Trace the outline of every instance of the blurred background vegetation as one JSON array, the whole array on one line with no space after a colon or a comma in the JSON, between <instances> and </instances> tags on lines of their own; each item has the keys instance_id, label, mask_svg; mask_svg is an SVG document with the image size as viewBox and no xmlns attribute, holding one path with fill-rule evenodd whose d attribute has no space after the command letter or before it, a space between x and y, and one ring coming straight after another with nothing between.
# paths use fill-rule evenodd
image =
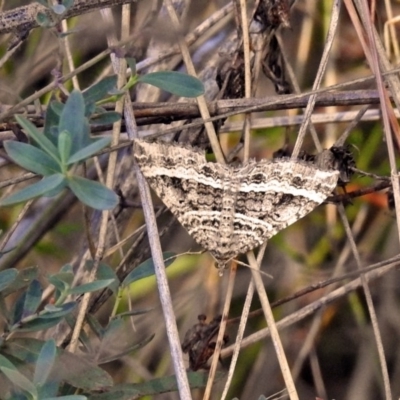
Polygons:
<instances>
[{"instance_id":1,"label":"blurred background vegetation","mask_svg":"<svg viewBox=\"0 0 400 400\"><path fill-rule=\"evenodd\" d=\"M75 88L84 89L113 72L109 56L127 56L136 58L139 74L157 70L185 70L175 36L163 1L136 1L123 11L120 5L107 11L94 9L49 28L37 27L23 41L13 32L0 35L0 115L51 83L58 83L28 105L18 108L0 121L0 140L23 140L12 113L24 113L40 128L50 99L65 99L65 93ZM374 80L359 80L371 76L371 69L355 29L349 1L343 4L321 87L348 84L335 90L329 104L314 108L315 131L324 148L331 147L355 118L350 112L360 110L363 104L371 104L367 115L355 124L346 140L359 170L338 194L370 189L367 195L350 197L342 202L362 268L391 259L399 254L399 237L394 208L388 207L388 189L377 191L379 177L390 178L391 170L379 107L376 103L377 85ZM370 316L362 287L356 284L348 294L344 292L306 317L300 317L303 307L326 297L333 286L311 291L274 308L275 318L298 317L279 331L301 399L384 399L385 393ZM251 17L254 5L264 5L258 17L251 20L253 88L251 99L272 96L269 101L296 91L304 93L312 89L326 43L334 2L330 0L262 1L248 1L248 12ZM323 205L270 240L261 267L270 277L263 278L271 303L319 282L357 270L357 264L335 202ZM43 198L36 200L25 213L14 232L2 246L2 250L12 250L0 259L0 269L38 266L40 282L47 288L42 303L51 302L52 293L46 277L59 271L64 264L72 263L77 283L84 283L88 275L81 262L88 257L88 229L96 245L98 239L99 213L84 213L80 203L67 194L57 199ZM198 32L190 47L198 75L205 85L207 100L232 99L238 103L244 96L243 66L240 19L236 6L225 0L174 2L186 37ZM117 384L145 382L174 374L155 277L151 276L134 283L125 291L118 312L146 310L119 329L101 350L112 357L127 348L128 343L141 341L155 335L146 345L103 366ZM181 339L203 313L209 322L222 312L229 272L220 277L209 254L186 254L200 249L154 195L163 250L181 254L167 270L175 314ZM116 270L120 279L150 256L147 237L142 232L143 220L130 151L125 148L119 151L115 187L127 206L116 211L105 251L117 246L103 261ZM253 338L242 348L228 396L243 399L280 398L284 385L272 343L266 338ZM138 122L140 135L159 134L172 127L177 129L165 137L209 149L205 132L200 128L182 129L183 123L197 121L195 116L184 114L189 102L139 84L130 94L133 101L146 103ZM400 334L399 277L396 268L391 268L369 282L385 355L393 398L400 398L400 359L398 350ZM293 117L303 115L304 107L283 107L252 113L250 156L259 159L272 157L274 152L284 148L290 155L300 127ZM237 322L251 277L249 268L238 266L227 330L229 341L223 352L219 369L222 374L215 384L213 398L219 398L224 383L237 330ZM394 51L399 30L396 23L385 41L385 24L400 14L400 4L396 1L371 1L372 19L393 68L400 62ZM223 150L235 160L242 160L241 133L244 115L239 112L216 125ZM115 300L115 295L99 297L95 294L90 309L103 325L107 325ZM160 102L183 103L182 121L178 117L152 118L152 110L161 109ZM24 205L0 209L0 226L5 236L20 214ZM1 181L6 182L27 172L12 163L1 149ZM249 319L244 337L266 328L264 316L256 315ZM114 49L75 76L76 82L60 78L92 60L107 49ZM41 338L54 337L59 345L68 343L68 328L41 334ZM263 19L272 6L282 7L281 17L274 26ZM3 13L31 2L14 0L1 2ZM103 155L96 164L87 163L88 174L106 167L108 157ZM301 150L316 154L311 135L307 135ZM364 98L347 105L338 100L343 93ZM158 399L178 399L177 391L148 395ZM92 130L93 135L111 135L112 125ZM92 342L92 354L85 355L96 361L96 338L88 332L88 340ZM336 289L358 278L353 276L335 283ZM122 144L128 141L123 120L120 138ZM16 188L5 184L1 189L4 196ZM399 150L397 132L393 129L396 158ZM202 389L195 389L192 398L202 398ZM255 295L251 310L260 308ZM210 25L204 30L197 28L207 21ZM275 33L280 40L270 41ZM226 79L229 88L221 89ZM285 27L285 15L291 24ZM225 17L218 14L225 8Z\"/></svg>"}]
</instances>

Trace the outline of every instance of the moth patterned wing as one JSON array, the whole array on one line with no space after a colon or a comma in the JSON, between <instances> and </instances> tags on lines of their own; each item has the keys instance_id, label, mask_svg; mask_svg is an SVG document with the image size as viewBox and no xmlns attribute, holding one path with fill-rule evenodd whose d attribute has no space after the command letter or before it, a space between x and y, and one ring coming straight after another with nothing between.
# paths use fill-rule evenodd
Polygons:
<instances>
[{"instance_id":1,"label":"moth patterned wing","mask_svg":"<svg viewBox=\"0 0 400 400\"><path fill-rule=\"evenodd\" d=\"M204 155L191 149L159 143L151 143L141 140L135 140L134 152L134 156L143 174L152 188L168 208L178 217L192 201L195 194L192 187L187 184L187 177L193 174L199 175L196 171L201 164L205 163Z\"/></svg>"},{"instance_id":2,"label":"moth patterned wing","mask_svg":"<svg viewBox=\"0 0 400 400\"><path fill-rule=\"evenodd\" d=\"M243 166L240 170L240 184L236 202L235 225L235 232L237 231L243 242L242 252L248 251L262 243L309 213L325 200L332 192L338 181L339 171L333 170L324 170L317 168L314 164L301 161L296 161L288 159L280 159L276 161L263 161L259 162L251 161ZM246 237L247 241L242 239Z\"/></svg>"},{"instance_id":3,"label":"moth patterned wing","mask_svg":"<svg viewBox=\"0 0 400 400\"><path fill-rule=\"evenodd\" d=\"M188 165L191 167L206 163L205 162L204 152L198 149L179 146L161 143L151 143L137 138L134 142L134 156L143 173L143 168L149 167L150 168L168 168L172 174L174 167L182 165Z\"/></svg>"},{"instance_id":4,"label":"moth patterned wing","mask_svg":"<svg viewBox=\"0 0 400 400\"><path fill-rule=\"evenodd\" d=\"M223 199L223 181L225 176L230 173L229 168L220 164L206 162L204 153L195 149L158 143L151 143L140 140L135 140L134 156L143 174L151 187L184 227L197 243L214 255L219 252L220 240L220 217ZM234 253L228 260L238 254Z\"/></svg>"},{"instance_id":5,"label":"moth patterned wing","mask_svg":"<svg viewBox=\"0 0 400 400\"><path fill-rule=\"evenodd\" d=\"M213 255L221 267L231 259L258 246L281 230L303 217L324 201L336 186L339 172L309 163L287 159L281 159L274 161L251 161L240 167L233 167L205 161L204 153L196 149L142 141L135 141L134 155L144 175L155 192L199 244Z\"/></svg>"},{"instance_id":6,"label":"moth patterned wing","mask_svg":"<svg viewBox=\"0 0 400 400\"><path fill-rule=\"evenodd\" d=\"M197 203L194 207L188 208L182 217L182 223L186 228L195 240L211 253L221 267L240 253L240 245L232 241L234 226L235 203L238 187L238 181L234 174L234 170L228 166L215 163L205 163L198 168L200 176L194 177L191 183L196 189L198 196ZM201 177L206 175L210 177L210 181L204 182Z\"/></svg>"}]
</instances>

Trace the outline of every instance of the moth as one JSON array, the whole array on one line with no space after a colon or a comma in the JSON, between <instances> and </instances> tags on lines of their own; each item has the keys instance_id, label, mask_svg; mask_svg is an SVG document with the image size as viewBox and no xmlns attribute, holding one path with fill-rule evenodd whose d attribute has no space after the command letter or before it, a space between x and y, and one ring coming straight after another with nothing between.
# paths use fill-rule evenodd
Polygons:
<instances>
[{"instance_id":1,"label":"moth","mask_svg":"<svg viewBox=\"0 0 400 400\"><path fill-rule=\"evenodd\" d=\"M144 140L135 140L134 157L150 186L197 243L210 252L221 270L232 259L257 247L280 231L302 218L325 200L332 192L337 184L339 172L327 163L319 162L309 162L286 158L259 161L251 160L240 166L224 165L206 161L204 151L195 148L157 142L151 143Z\"/></svg>"}]
</instances>

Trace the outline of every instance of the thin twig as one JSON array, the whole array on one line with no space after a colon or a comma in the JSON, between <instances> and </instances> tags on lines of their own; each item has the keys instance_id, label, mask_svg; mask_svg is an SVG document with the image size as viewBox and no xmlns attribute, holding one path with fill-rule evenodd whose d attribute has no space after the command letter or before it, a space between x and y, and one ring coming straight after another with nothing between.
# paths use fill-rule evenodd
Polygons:
<instances>
[{"instance_id":1,"label":"thin twig","mask_svg":"<svg viewBox=\"0 0 400 400\"><path fill-rule=\"evenodd\" d=\"M226 328L227 318L232 300L234 284L235 282L237 267L232 261L229 272L228 284L227 289L225 296L224 305L222 314L222 318L218 333L215 349L212 360L206 387L203 396L203 400L207 400L210 398L211 394L212 387L215 377L219 360Z\"/></svg>"},{"instance_id":2,"label":"thin twig","mask_svg":"<svg viewBox=\"0 0 400 400\"><path fill-rule=\"evenodd\" d=\"M12 32L27 32L39 26L36 19L38 12L48 14L48 9L36 1L28 5L19 7L0 13L0 34ZM75 0L73 6L61 17L64 19L70 18L79 15L98 9L116 6L132 2L132 0Z\"/></svg>"},{"instance_id":3,"label":"thin twig","mask_svg":"<svg viewBox=\"0 0 400 400\"><path fill-rule=\"evenodd\" d=\"M276 324L279 330L293 325L303 320L313 314L318 310L339 299L362 286L361 278L359 277L335 290L327 295L322 297L282 319ZM388 260L369 267L370 272L364 274L364 273L364 269L360 271L356 271L357 274L363 274L368 282L383 276L391 270L400 266L400 260L399 255ZM242 348L246 347L270 336L269 327L258 331L246 337L242 342ZM226 357L232 354L234 346L229 346L221 351L221 357Z\"/></svg>"},{"instance_id":4,"label":"thin twig","mask_svg":"<svg viewBox=\"0 0 400 400\"><path fill-rule=\"evenodd\" d=\"M314 317L305 339L293 367L292 372L296 380L300 373L306 358L315 346L315 340L320 330L324 314L324 310L320 309ZM341 282L335 278L343 269L345 263L351 253L351 247L348 242L346 242L333 271L332 278L328 280L336 283ZM359 212L353 226L352 233L353 237L358 234L366 217L366 213ZM332 291L336 287L330 287L325 286L325 290L323 295L326 295Z\"/></svg>"},{"instance_id":5,"label":"thin twig","mask_svg":"<svg viewBox=\"0 0 400 400\"><path fill-rule=\"evenodd\" d=\"M221 400L225 399L228 393L229 388L231 383L241 348L241 344L243 339L244 333L250 313L250 308L254 293L255 286L254 285L254 280L251 280L247 290L245 301L243 305L242 312L240 319L239 327L235 341L234 350L231 361L225 385L224 390L221 396ZM267 246L267 241L265 241L260 248L257 257L257 265L260 266Z\"/></svg>"},{"instance_id":6,"label":"thin twig","mask_svg":"<svg viewBox=\"0 0 400 400\"><path fill-rule=\"evenodd\" d=\"M251 87L252 79L251 75L250 54L250 44L249 27L247 13L247 5L245 0L240 0L240 12L241 28L243 40L242 46L243 44L244 68L245 98L248 99L252 96L252 85ZM244 149L243 162L248 161L250 154L250 142L251 120L251 114L245 114L245 118L243 127L244 133Z\"/></svg>"},{"instance_id":7,"label":"thin twig","mask_svg":"<svg viewBox=\"0 0 400 400\"><path fill-rule=\"evenodd\" d=\"M18 183L30 180L38 176L37 175L37 174L29 172L30 173L25 173L22 175L0 182L0 189L17 184Z\"/></svg>"},{"instance_id":8,"label":"thin twig","mask_svg":"<svg viewBox=\"0 0 400 400\"><path fill-rule=\"evenodd\" d=\"M382 118L391 168L393 190L399 192L400 188L393 143L389 118L389 114L391 110L390 104L380 71L380 66L378 62L378 55L368 6L365 0L356 0L355 3L358 8L359 14L368 38L369 45L364 48L370 52L370 57L368 57L368 52L366 52L366 56L372 70L375 74L377 86L381 101L382 114ZM365 295L373 329L379 357L386 398L388 400L392 399L388 369L380 331L370 291L364 275L362 275L361 279ZM400 197L394 195L398 228L400 232ZM361 264L355 244L351 235L349 239L352 246L353 252L359 269L361 269ZM397 121L391 120L394 132L399 132ZM339 207L339 211L342 217L344 215L344 211L343 207Z\"/></svg>"},{"instance_id":9,"label":"thin twig","mask_svg":"<svg viewBox=\"0 0 400 400\"><path fill-rule=\"evenodd\" d=\"M220 146L214 126L211 122L206 121L210 119L210 115L204 95L201 95L196 98L201 116L203 119L204 123L210 143L218 163L224 163L225 159ZM170 0L166 0L165 4L177 35L183 59L187 70L189 74L196 77L197 75L190 54L189 50L184 38L181 34L181 29L179 20L174 8Z\"/></svg>"},{"instance_id":10,"label":"thin twig","mask_svg":"<svg viewBox=\"0 0 400 400\"><path fill-rule=\"evenodd\" d=\"M178 329L177 328L172 305L170 291L168 285L156 221L152 203L151 194L148 185L137 164L133 164L136 170L137 182L141 198L152 255L156 276L159 293L166 325L166 329L179 390L181 399L191 399L190 388L188 381L182 356L182 351L180 346ZM125 107L124 112L127 123L127 129L129 134L132 138L137 137L137 129L134 123L134 115L128 98Z\"/></svg>"},{"instance_id":11,"label":"thin twig","mask_svg":"<svg viewBox=\"0 0 400 400\"><path fill-rule=\"evenodd\" d=\"M250 266L252 267L251 271L253 280L257 291L271 336L282 374L284 378L290 400L295 400L299 399L296 389L285 354L280 338L278 330L268 298L265 291L265 288L260 275L257 270L258 265L253 252L248 252L247 256Z\"/></svg>"},{"instance_id":12,"label":"thin twig","mask_svg":"<svg viewBox=\"0 0 400 400\"><path fill-rule=\"evenodd\" d=\"M313 84L313 91L319 88L321 82L326 68L331 47L332 47L333 41L339 22L339 16L341 0L335 0L332 5L332 13L329 30L317 74ZM296 159L298 156L302 146L311 115L311 114L315 106L316 95L311 95L304 114L304 123L301 125L292 154L292 158ZM316 137L313 138L319 152L322 150Z\"/></svg>"}]
</instances>

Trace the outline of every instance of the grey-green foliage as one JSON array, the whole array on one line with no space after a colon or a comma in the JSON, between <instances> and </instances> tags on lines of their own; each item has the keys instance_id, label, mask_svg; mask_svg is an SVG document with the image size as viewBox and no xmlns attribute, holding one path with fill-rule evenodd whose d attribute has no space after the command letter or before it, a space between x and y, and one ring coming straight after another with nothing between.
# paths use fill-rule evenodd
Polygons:
<instances>
[{"instance_id":1,"label":"grey-green foliage","mask_svg":"<svg viewBox=\"0 0 400 400\"><path fill-rule=\"evenodd\" d=\"M62 379L66 377L73 382L79 382L68 376L67 370L64 375L59 373L61 368L65 367L65 352L58 350L53 339L48 340L44 342L36 339L27 338L25 339L16 339L11 342L9 346L4 349L4 355L0 353L0 373L4 375L12 385L4 384L0 389L0 395L2 399L40 400L60 399L67 400L83 400L88 398L86 396L76 395L62 395L60 388ZM31 363L35 360L34 369L32 376L28 376L20 371L22 365ZM86 367L90 367L97 370L96 372L104 379L103 383L111 383L110 377L99 368L93 365L86 363ZM69 362L70 367L79 367L79 362L83 364L86 362L81 358L75 357L75 362ZM88 380L89 374L80 373ZM92 385L94 391L99 385L98 381L96 385ZM92 370L90 378L94 375ZM79 385L83 388L86 385ZM72 354L70 358L74 357Z\"/></svg>"},{"instance_id":2,"label":"grey-green foliage","mask_svg":"<svg viewBox=\"0 0 400 400\"><path fill-rule=\"evenodd\" d=\"M96 107L95 102L104 96L115 84L115 77L109 77L85 92L73 91L65 104L57 103L51 103L46 118L44 130L40 132L29 120L21 116L16 116L17 121L25 131L31 140L31 144L7 140L4 144L7 153L14 162L26 169L43 176L43 179L2 200L0 206L10 205L43 195L48 196L55 196L65 188L69 188L78 198L83 203L93 208L102 210L114 208L118 203L118 196L111 190L100 183L79 176L74 173L76 165L86 160L108 145L111 139L107 138L94 139L90 137L90 118L92 114L107 116L105 111ZM111 113L112 121L120 117L117 113Z\"/></svg>"},{"instance_id":3,"label":"grey-green foliage","mask_svg":"<svg viewBox=\"0 0 400 400\"><path fill-rule=\"evenodd\" d=\"M198 79L183 73L172 71L162 71L140 76L136 74L134 60L129 60L132 71L132 75L124 90L116 91L116 76L111 76L104 79L83 92L73 91L65 104L54 101L49 105L46 115L44 128L42 133L28 119L17 115L16 119L31 140L31 144L12 141L6 141L3 146L10 158L16 163L24 168L42 176L43 179L0 201L0 206L6 206L25 201L40 196L54 196L58 194L65 188L69 188L82 203L99 210L112 209L118 204L118 196L111 190L100 183L79 176L74 173L76 165L86 160L110 144L111 138L91 139L90 134L90 125L114 122L120 118L120 114L113 112L108 112L97 105L108 95L113 99L122 96L128 88L139 82L146 83L153 85L181 96L194 97L201 95L204 91L204 87Z\"/></svg>"},{"instance_id":4,"label":"grey-green foliage","mask_svg":"<svg viewBox=\"0 0 400 400\"><path fill-rule=\"evenodd\" d=\"M204 94L204 85L199 79L187 74L175 71L159 71L141 75L137 74L136 69L136 61L132 58L127 58L126 60L131 70L131 76L125 88L129 88L139 82L152 85L178 96L193 98Z\"/></svg>"},{"instance_id":5,"label":"grey-green foliage","mask_svg":"<svg viewBox=\"0 0 400 400\"><path fill-rule=\"evenodd\" d=\"M202 82L190 75L174 71L158 71L138 77L138 82L147 83L169 92L176 95L184 97L197 97L204 94L204 87Z\"/></svg>"},{"instance_id":6,"label":"grey-green foliage","mask_svg":"<svg viewBox=\"0 0 400 400\"><path fill-rule=\"evenodd\" d=\"M177 390L175 376L151 380L144 384L112 385L112 379L105 371L84 357L72 354L57 347L53 340L44 341L24 336L28 332L43 331L63 322L74 327L75 321L73 312L77 305L76 301L66 300L72 295L78 295L107 288L117 294L117 300L121 297L123 288L135 281L154 274L154 266L151 259L144 262L126 278L121 286L113 270L105 264L100 264L96 281L73 287L74 274L70 265L66 265L57 273L46 278L55 287L51 304L42 305L43 290L36 266L19 271L12 269L0 272L0 317L4 324L4 330L0 335L0 398L28 400L33 399L48 400L59 398L66 400L82 400L86 396L70 395L78 390L92 398L97 392L108 398L119 399L132 398L132 394L149 395ZM118 198L113 191L97 182L91 181L75 174L77 165L91 157L110 143L109 138L95 139L90 138L90 125L112 123L121 118L119 114L105 110L98 105L108 96L115 99L125 94L127 89L138 82L152 84L179 96L195 97L203 93L203 86L197 79L184 74L173 72L161 72L138 77L131 61L133 74L127 86L121 91L116 91L116 76L108 77L83 92L73 91L65 104L53 100L47 109L43 133L27 119L18 115L16 119L30 139L30 143L7 141L4 146L10 158L24 168L42 176L41 180L1 201L0 206L10 205L39 196L55 196L67 187L84 203L96 209L112 209L118 202ZM96 336L101 348L109 349L116 337L121 337L130 327L126 320L131 317L152 310L130 310L113 316L105 327L93 315L86 315L92 334ZM96 354L97 364L110 362L146 345L154 335L136 340L133 332L128 335L134 340L125 344L112 354ZM91 337L83 330L79 338L82 349L89 354L94 351ZM192 372L189 376L191 387L204 387L206 375ZM63 0L60 7L51 10L54 14L61 13L73 4L71 0ZM19 295L10 307L4 298L18 291ZM174 253L165 253L164 257L167 267L174 259ZM52 23L44 13L43 26Z\"/></svg>"},{"instance_id":7,"label":"grey-green foliage","mask_svg":"<svg viewBox=\"0 0 400 400\"><path fill-rule=\"evenodd\" d=\"M122 283L122 287L126 287L132 283L139 280L155 274L153 259L151 258L142 263L129 273L126 277ZM174 262L176 258L176 254L173 252L164 252L163 255L165 268L169 266Z\"/></svg>"},{"instance_id":8,"label":"grey-green foliage","mask_svg":"<svg viewBox=\"0 0 400 400\"><path fill-rule=\"evenodd\" d=\"M83 400L86 396L71 396L78 390L89 398L101 391L107 398L124 399L135 393L143 395L160 393L177 390L176 379L172 377L150 380L144 384L114 385L111 378L99 365L115 360L141 348L153 339L154 334L143 337L130 330L132 325L128 319L135 315L151 312L152 310L132 310L115 315L107 324L101 324L94 314L86 316L90 331L82 331L79 337L81 350L87 354L83 356L72 354L57 346L53 340L45 341L26 336L26 333L43 331L65 321L72 327L75 323L74 311L77 305L76 301L69 300L70 296L96 291L107 288L116 292L116 285L121 284L112 268L101 262L95 281L73 287L74 273L71 265L66 264L57 273L47 276L47 281L54 286L51 304L42 305L43 291L42 284L39 280L39 268L32 267L19 271L12 269L0 272L0 319L5 322L0 336L0 398L7 400L15 399L28 400L34 399L45 400L60 398L64 400ZM151 258L138 265L135 273L129 275L121 286L125 288L128 284L154 274L154 266ZM202 387L205 383L204 376L197 373L189 377L192 387ZM163 255L167 266L171 264L175 258L175 253L168 252ZM110 353L116 342L123 337L127 338ZM10 294L16 298L12 303L5 301ZM93 262L88 262L86 268L93 269Z\"/></svg>"},{"instance_id":9,"label":"grey-green foliage","mask_svg":"<svg viewBox=\"0 0 400 400\"><path fill-rule=\"evenodd\" d=\"M117 278L108 273L109 279L104 279L98 278L92 282L73 287L73 282L74 274L71 266L67 264L57 273L47 277L48 282L54 285L53 303L41 306L43 292L42 285L38 279L37 268L28 268L19 272L14 269L4 271L0 271L0 317L5 323L5 332L16 334L23 332L30 332L44 330L56 325L67 317L76 308L76 302L66 299L71 295L77 295L96 291L110 287L114 284ZM11 294L22 289L22 293L13 302L11 307L8 307L4 299ZM103 269L112 269L104 264Z\"/></svg>"},{"instance_id":10,"label":"grey-green foliage","mask_svg":"<svg viewBox=\"0 0 400 400\"><path fill-rule=\"evenodd\" d=\"M28 268L19 272L14 269L0 271L0 317L3 322L3 332L0 332L0 399L47 400L54 398L61 398L65 400L84 400L86 396L69 396L70 388L92 391L112 385L112 379L107 373L96 365L87 361L83 358L69 353L57 348L53 340L43 341L23 336L27 332L33 332L45 330L67 320L73 323L72 311L76 308L77 303L66 299L68 295L73 294L90 292L108 287L113 284L115 279L98 279L89 284L72 287L73 275L71 266L67 265L61 269L59 273L48 277L48 281L54 284L55 290L52 304L41 305L43 292L42 284L38 280L38 268ZM21 291L20 295L11 303L5 301L6 297L17 292ZM62 382L68 383L66 388ZM33 365L34 368L26 368Z\"/></svg>"}]
</instances>

